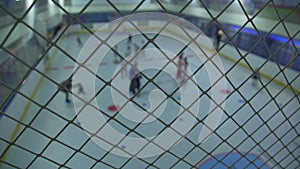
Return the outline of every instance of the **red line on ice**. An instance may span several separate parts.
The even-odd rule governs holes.
[[[73,66],[65,66],[64,69],[73,69],[75,67]]]
[[[222,89],[219,91],[223,94],[230,94],[231,91],[227,89]]]

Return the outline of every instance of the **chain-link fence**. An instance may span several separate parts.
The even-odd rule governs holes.
[[[300,107],[299,93],[300,89],[299,24],[299,2],[273,1],[229,1],[195,1],[191,0],[179,1],[108,1],[83,1],[69,0],[61,1],[4,1],[0,3],[1,15],[1,75],[0,88],[1,94],[0,145],[1,159],[0,168],[300,168],[300,142],[299,131]],[[66,96],[66,103],[60,101]]]

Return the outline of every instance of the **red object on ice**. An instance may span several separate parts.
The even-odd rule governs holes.
[[[98,65],[103,66],[109,64],[106,62],[102,62]]]
[[[112,105],[108,107],[108,110],[112,112],[114,111],[118,111],[120,107],[121,106],[116,105]]]
[[[219,91],[223,94],[230,94],[230,90],[226,89],[222,89]]]

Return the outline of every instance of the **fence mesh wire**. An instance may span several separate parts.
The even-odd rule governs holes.
[[[293,6],[283,10],[278,1],[264,1],[253,3],[249,1],[224,1],[220,3],[212,1],[137,1],[122,3],[108,0],[99,4],[92,1],[87,1],[83,4],[75,5],[70,0],[63,1],[22,1],[14,3],[7,1],[0,4],[1,12],[3,16],[1,27],[3,31],[1,45],[1,93],[1,124],[3,120],[9,121],[16,130],[8,137],[1,134],[1,168],[34,168],[41,161],[41,166],[48,168],[77,168],[69,163],[75,160],[79,161],[89,168],[129,168],[133,166],[140,168],[199,168],[203,167],[216,168],[220,166],[227,168],[251,167],[258,168],[300,168],[299,107],[299,86],[295,86],[300,78],[297,72],[295,76],[290,77],[289,71],[299,72],[299,45],[297,39],[299,35],[299,1]],[[21,87],[26,81],[29,75],[33,73],[37,74],[58,87],[61,83],[47,74],[51,67],[49,63],[54,49],[60,54],[66,57],[75,65],[76,60],[62,45],[65,37],[72,36],[78,36],[72,30],[74,24],[78,25],[81,34],[93,34],[95,30],[84,14],[100,12],[108,12],[111,18],[101,22],[107,22],[113,19],[144,11],[146,6],[150,6],[148,11],[157,11],[167,13],[185,18],[193,23],[211,38],[215,40],[215,28],[219,28],[223,33],[221,43],[217,50],[222,58],[229,60],[230,65],[223,74],[232,90],[226,93],[228,100],[235,95],[239,95],[239,106],[229,110],[223,109],[223,120],[213,132],[213,140],[209,143],[200,143],[187,136],[183,138],[184,144],[180,150],[162,148],[165,152],[150,158],[124,158],[112,155],[109,150],[100,154],[85,151],[88,146],[97,146],[91,143],[91,138],[81,139],[73,144],[61,140],[60,136],[68,132],[70,126],[80,131],[85,131],[78,124],[76,116],[68,118],[62,116],[60,110],[50,106],[54,99],[60,92],[59,89],[42,102],[35,98],[36,94],[29,94]],[[30,16],[37,16],[49,7],[58,12],[58,16],[63,16],[64,22],[47,29],[46,33],[42,31],[36,23],[30,21]],[[37,112],[24,122],[25,117],[16,117],[6,112],[15,95],[20,95],[29,106],[24,108],[35,107]],[[63,125],[55,134],[46,133],[34,125],[44,111],[54,115]],[[276,71],[270,77],[267,72],[260,72],[262,77],[258,81],[260,87],[249,98],[242,90],[257,70],[262,70],[272,62]],[[132,128],[117,118],[98,108],[94,108],[107,116],[107,121],[112,121],[127,130],[126,135],[134,134],[140,137],[146,137],[143,132],[138,131],[139,125]],[[25,142],[20,141],[30,131],[39,137],[44,137],[49,141],[40,145],[41,151],[36,152]],[[247,21],[235,27],[224,21],[224,14],[243,16]],[[233,72],[238,66],[251,74],[237,84],[231,78]],[[258,51],[262,52],[264,60],[255,68],[247,59]],[[276,34],[277,27],[282,27],[281,37],[286,40],[269,44],[268,39]],[[113,87],[104,78],[94,75],[105,85],[96,92],[95,97],[99,97],[106,87]],[[255,18],[265,18],[272,21],[272,25],[261,26],[256,23]],[[230,46],[239,59],[233,60],[225,54],[226,46]],[[247,37],[243,39],[242,34],[247,32],[257,40],[243,47],[243,42],[247,42]],[[199,119],[193,126],[189,134],[193,135],[199,125],[203,126],[206,117]],[[156,44],[155,40],[143,33],[145,44],[151,43],[159,49],[161,44]],[[24,34],[21,39],[15,39],[14,35],[20,33],[20,29],[30,32],[29,41]],[[210,88],[206,89],[198,85],[202,93],[197,99],[204,97],[209,97]],[[256,98],[261,97],[261,91],[267,96],[263,105],[257,106]],[[51,157],[46,154],[50,151],[61,151],[64,157]],[[201,18],[197,15],[191,15],[187,12],[193,11],[205,13],[206,19]],[[164,93],[180,106],[174,93]],[[157,133],[162,133],[170,124],[161,121],[162,129]],[[40,64],[46,65],[45,71],[41,71],[36,67]],[[280,96],[290,93],[283,102],[278,101]],[[112,52],[124,59],[117,49],[111,48]],[[164,90],[156,81],[151,81],[159,90]],[[246,108],[252,114],[240,115]],[[296,24],[296,30],[291,30],[290,23]],[[54,144],[58,144],[61,149],[52,148]],[[147,22],[139,21],[141,25],[147,26]],[[228,32],[228,27],[233,28],[234,32]],[[190,42],[198,39],[190,37]],[[119,147],[112,145],[111,150]],[[275,89],[270,89],[272,85],[276,85]],[[201,64],[197,70],[202,71]],[[214,162],[209,166],[210,159]],[[268,110],[274,110],[266,115]],[[256,156],[250,156],[254,151]],[[181,27],[184,31],[189,28]],[[236,159],[231,156],[235,153]],[[147,75],[142,75],[148,80]],[[175,62],[170,58],[169,62]],[[278,80],[280,76],[282,81]]]

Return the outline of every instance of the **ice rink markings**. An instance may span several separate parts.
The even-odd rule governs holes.
[[[47,70],[50,71],[56,71],[61,69],[61,67],[58,67],[54,66],[52,67],[48,67]],[[111,64],[115,65],[117,63],[111,62],[113,63],[104,62],[102,62],[98,65],[100,66],[104,66],[111,65]],[[68,66],[64,66],[63,69],[67,70],[70,69],[74,69],[75,66],[73,65],[66,65]],[[155,59],[153,58],[145,58],[141,61],[150,62],[155,61]],[[158,60],[166,60],[169,58],[165,57],[162,57],[158,58]],[[184,57],[190,58],[195,57],[194,55],[193,55],[188,55]],[[94,65],[88,64],[86,65],[84,66],[86,67],[91,67]]]

